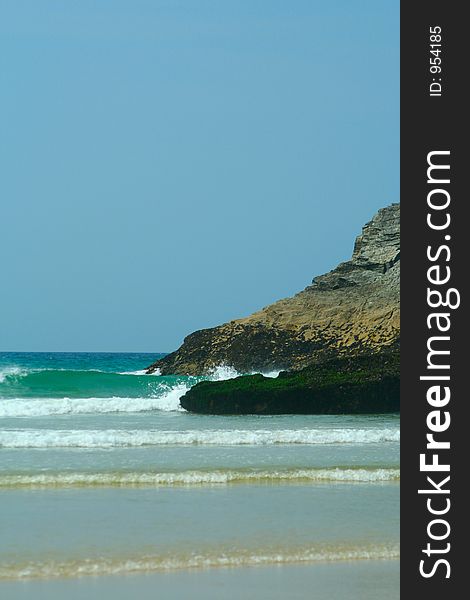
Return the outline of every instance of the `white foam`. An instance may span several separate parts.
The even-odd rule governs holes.
[[[71,487],[78,486],[91,487],[130,486],[215,485],[235,483],[256,483],[260,482],[283,483],[307,482],[312,483],[377,483],[400,480],[400,469],[390,468],[366,469],[362,468],[354,469],[329,468],[325,469],[249,470],[182,471],[153,473],[145,472],[115,472],[93,473],[76,472],[56,473],[45,473],[30,475],[0,475],[0,488],[9,487]]]
[[[266,372],[260,371],[251,371],[248,373],[242,373],[236,370],[233,366],[224,364],[216,366],[212,369],[209,375],[209,379],[212,381],[220,381],[234,378],[238,377],[242,375],[248,375],[261,374],[266,377],[273,378],[277,377],[281,371],[279,370],[275,370]]]
[[[401,436],[398,429],[312,429],[290,430],[198,430],[176,431],[140,430],[66,430],[6,429],[0,432],[0,447],[11,448],[43,448],[54,447],[99,448],[174,445],[221,445],[225,446],[291,444],[363,444],[389,442],[398,442]]]
[[[274,370],[274,371],[265,372],[261,372],[262,375],[269,378],[276,378],[279,374],[282,371],[278,370]]]
[[[32,417],[69,414],[92,414],[115,413],[136,413],[156,410],[165,411],[183,411],[179,404],[180,398],[190,387],[182,384],[170,389],[160,397],[150,398],[133,398],[121,397],[99,398],[64,398],[58,399],[52,398],[38,399],[0,399],[0,417]]]
[[[11,579],[49,578],[125,574],[186,569],[198,569],[224,567],[242,567],[266,565],[366,560],[393,560],[399,558],[399,546],[395,544],[378,545],[325,547],[317,546],[286,549],[261,548],[253,551],[234,550],[228,553],[221,549],[212,553],[198,552],[167,555],[147,555],[125,558],[110,558],[82,559],[58,561],[25,561],[21,563],[0,565],[0,580]]]
[[[9,366],[11,367],[5,367],[1,369],[0,370],[0,383],[3,383],[7,377],[16,376],[22,376],[27,375],[28,371],[19,367],[13,366]]]
[[[144,375],[158,376],[162,375],[160,369],[157,369],[151,373],[148,373],[146,369],[142,369],[144,370],[128,371],[121,372],[118,374],[125,375],[135,375],[139,376]]]
[[[209,375],[209,379],[213,381],[219,381],[226,380],[238,377],[241,375],[234,367],[227,365],[221,365],[214,367],[211,371]]]

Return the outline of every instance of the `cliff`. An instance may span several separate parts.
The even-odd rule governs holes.
[[[229,365],[244,373],[282,369],[298,370],[335,358],[358,356],[371,356],[399,347],[399,273],[400,265],[399,204],[393,204],[380,210],[363,228],[362,232],[356,239],[351,259],[340,264],[331,272],[315,278],[309,286],[293,297],[281,300],[249,316],[213,328],[197,331],[186,337],[181,347],[149,367],[148,373],[160,369],[162,374],[180,374],[197,375],[206,373],[220,364]]]

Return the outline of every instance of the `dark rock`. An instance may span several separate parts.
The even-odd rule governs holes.
[[[399,360],[398,350],[390,350],[381,354],[365,355],[354,357],[333,358],[314,366],[310,366],[296,372],[283,372],[276,378],[268,378],[261,375],[242,376],[234,379],[217,382],[206,381],[198,383],[181,398],[181,406],[189,411],[207,414],[370,414],[399,412],[400,395]]]

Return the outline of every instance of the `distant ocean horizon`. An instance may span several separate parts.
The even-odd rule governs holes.
[[[165,353],[56,353],[0,352],[0,510],[9,516],[0,540],[0,579],[53,578],[215,567],[383,559],[397,559],[399,551],[399,415],[326,416],[304,415],[256,416],[217,416],[189,414],[180,407],[179,398],[201,379],[224,379],[240,375],[228,365],[222,365],[204,377],[145,375],[145,368]]]

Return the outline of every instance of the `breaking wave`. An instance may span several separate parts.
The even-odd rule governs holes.
[[[0,400],[0,417],[33,417],[54,415],[81,414],[128,413],[146,412],[154,410],[167,411],[183,411],[179,403],[181,397],[190,387],[184,384],[179,384],[158,397],[141,398],[123,397],[99,398],[68,398],[22,399],[18,398]]]
[[[212,370],[209,375],[209,379],[215,381],[220,381],[235,378],[240,376],[244,374],[237,371],[234,367],[227,365],[219,365]],[[272,370],[274,371],[264,372],[252,371],[248,374],[252,375],[253,374],[260,373],[266,377],[273,378],[277,377],[281,371],[278,370]]]
[[[0,385],[9,379],[17,378],[27,374],[28,372],[27,370],[20,367],[10,366],[12,367],[5,367],[0,370]]]
[[[205,377],[183,376],[161,376],[159,370],[148,376],[145,370],[114,372],[109,372],[97,369],[76,370],[70,369],[26,369],[15,366],[5,367],[0,370],[0,416],[38,416],[42,415],[93,412],[112,412],[111,408],[114,403],[117,412],[132,412],[124,406],[128,399],[148,400],[139,405],[147,408],[139,408],[138,402],[134,402],[137,412],[144,410],[177,410],[180,403],[172,401],[179,398],[196,383],[204,379],[219,381],[241,376],[233,367],[222,365],[213,369],[211,373]],[[268,377],[276,377],[279,371],[263,374]],[[34,405],[30,407],[25,400],[34,400]],[[62,401],[53,406],[53,399]],[[37,401],[43,400],[42,408]],[[72,399],[76,401],[76,405],[72,404]],[[13,408],[16,402],[18,409]]]
[[[58,369],[24,370],[12,368],[2,370],[0,382],[0,405],[4,399],[22,399],[55,398],[59,399],[76,398],[153,398],[161,396],[171,389],[185,384],[189,387],[201,379],[178,376],[162,377],[155,375],[147,375],[140,372],[116,373],[97,370],[64,370]]]
[[[270,470],[245,470],[183,471],[154,473],[146,472],[115,472],[93,473],[76,472],[4,475],[0,475],[0,488],[36,487],[123,487],[146,486],[173,486],[216,485],[236,483],[343,483],[379,483],[400,480],[400,470],[395,468],[366,468],[348,469],[340,468],[310,469],[302,469]]]
[[[366,560],[391,560],[399,558],[399,546],[395,544],[357,547],[317,547],[275,551],[270,550],[221,552],[204,552],[175,556],[143,556],[132,558],[110,558],[82,559],[63,561],[33,561],[20,564],[5,564],[0,567],[0,580],[15,579],[50,578],[124,574],[190,569],[200,569],[222,567],[244,567],[251,566]]]
[[[0,447],[9,448],[39,448],[60,447],[83,448],[102,448],[177,445],[223,445],[228,446],[251,445],[298,444],[316,445],[321,444],[362,444],[392,442],[398,442],[400,438],[400,431],[394,428],[385,429],[311,429],[289,430],[197,430],[175,431],[141,430],[85,430],[7,429],[0,432]]]
[[[158,410],[165,411],[183,411],[179,402],[181,397],[196,383],[204,379],[219,381],[241,376],[232,366],[219,365],[207,377],[161,376],[159,370],[148,376],[144,370],[116,373],[93,369],[83,370],[57,369],[25,369],[13,366],[0,369],[0,417],[32,417],[73,414],[128,413]],[[265,377],[276,377],[279,371],[264,373]]]

